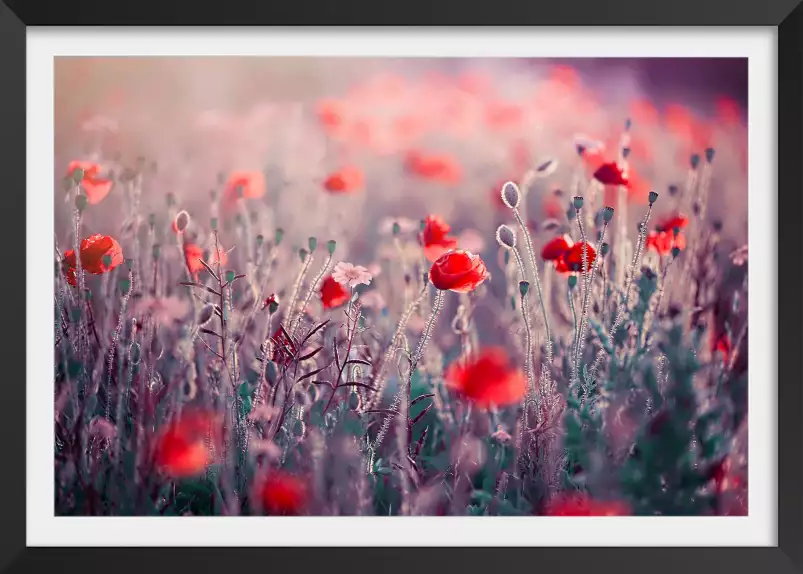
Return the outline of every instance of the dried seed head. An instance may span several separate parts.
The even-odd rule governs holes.
[[[568,285],[570,289],[573,289],[576,285],[577,283],[577,279],[576,275],[570,275],[568,278]]]
[[[520,192],[518,187],[514,182],[508,181],[502,186],[501,193],[502,199],[506,206],[512,209],[518,208],[520,201]]]
[[[658,197],[658,194],[654,191],[650,191],[649,193],[649,197],[648,197],[650,205],[654,204]]]
[[[309,252],[314,252],[317,247],[317,245],[318,241],[316,237],[309,237],[308,240]]]
[[[710,147],[705,150],[705,155],[706,159],[709,164],[713,161],[715,154],[714,148],[710,148]]]
[[[277,228],[275,232],[275,242],[276,246],[280,245],[283,239],[284,235],[284,230],[281,228]]]
[[[506,248],[511,249],[515,248],[516,244],[516,236],[512,229],[506,225],[502,224],[497,228],[496,235],[496,239],[498,243],[502,246]]]
[[[190,216],[185,210],[181,210],[176,216],[174,220],[174,226],[179,233],[184,232],[189,225],[190,221]]]
[[[528,281],[520,281],[519,284],[519,291],[522,297],[526,296],[529,290],[530,285]]]
[[[327,243],[327,249],[329,254],[332,255],[334,254],[336,247],[336,241],[334,240],[329,240]]]
[[[609,252],[610,247],[608,243],[604,242],[602,245],[600,250],[603,257]]]
[[[308,254],[307,250],[302,248],[303,249],[299,249],[299,256],[302,263],[306,261],[306,258]]]
[[[584,198],[581,196],[575,196],[573,199],[573,204],[574,208],[578,211],[582,209],[584,202]]]
[[[611,221],[614,214],[614,208],[609,206],[607,206],[603,208],[603,217],[605,222],[608,223]]]
[[[698,166],[700,161],[700,158],[699,154],[693,154],[690,158],[690,165],[692,169],[697,169]]]
[[[392,233],[395,237],[399,235],[401,231],[401,227],[399,223],[394,221],[392,228]]]

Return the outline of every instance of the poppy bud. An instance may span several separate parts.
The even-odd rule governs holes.
[[[230,270],[226,272],[225,276],[225,280],[228,282],[232,282],[234,279],[236,275],[234,271]]]
[[[709,164],[712,162],[715,155],[715,149],[710,147],[705,150],[705,155],[706,159]]]
[[[212,230],[217,230],[218,226],[218,218],[214,217],[210,219],[210,226]]]
[[[190,222],[190,216],[186,211],[182,210],[176,216],[174,220],[174,225],[175,229],[179,232],[184,232],[188,226]]]
[[[631,150],[631,148],[627,147],[623,147],[622,150],[622,157],[625,159],[629,157]]]
[[[577,279],[576,275],[570,275],[568,278],[568,285],[570,289],[573,289],[576,285],[577,283]]]
[[[392,228],[392,234],[395,236],[399,235],[401,231],[401,228],[398,222],[394,222]]]
[[[600,250],[603,257],[608,253],[610,248],[608,243],[606,242],[604,243],[603,243]]]
[[[73,181],[77,184],[81,182],[83,180],[84,176],[84,170],[81,168],[77,168],[73,170],[72,175]]]
[[[497,241],[500,245],[509,249],[515,248],[516,244],[516,238],[515,234],[511,228],[503,224],[498,227],[496,234]]]
[[[299,249],[299,256],[302,263],[305,262],[307,255],[309,254],[307,250],[302,248],[303,249]]]
[[[570,206],[566,213],[566,216],[569,221],[572,221],[576,216],[576,211],[573,205],[570,205]]]
[[[355,411],[359,409],[361,405],[361,400],[359,394],[355,393],[351,393],[349,397],[348,405],[349,409]]]
[[[309,237],[308,240],[309,252],[314,252],[317,246],[317,241],[318,241],[316,237]]]
[[[131,363],[135,365],[139,364],[141,356],[141,349],[140,345],[136,342],[132,342],[129,348],[129,359]]]
[[[697,169],[698,166],[700,161],[700,157],[699,154],[692,154],[691,158],[690,159],[690,164],[692,169]]]
[[[582,209],[584,201],[584,198],[581,196],[575,196],[573,199],[573,204],[574,208],[578,211]]]
[[[275,232],[275,242],[276,246],[280,245],[283,239],[284,235],[284,230],[281,228],[277,228]]]
[[[529,290],[530,285],[529,282],[525,281],[520,281],[519,284],[519,290],[522,297],[526,296]]]
[[[264,236],[261,234],[260,234],[256,236],[256,243],[258,247],[261,247],[263,245],[264,241]]]
[[[75,201],[75,206],[78,211],[83,211],[86,207],[88,203],[88,199],[85,194],[81,193],[76,196]]]
[[[506,206],[512,209],[516,209],[519,205],[520,201],[520,192],[518,187],[515,183],[508,181],[502,186],[501,193],[502,199]]]
[[[269,301],[268,309],[270,314],[275,314],[278,309],[279,305],[278,301]]]
[[[672,255],[675,259],[676,258],[679,256],[681,249],[676,246],[672,248]]]
[[[202,326],[208,323],[211,319],[214,313],[215,307],[210,304],[202,308],[199,314],[198,321],[198,325]]]
[[[655,191],[651,191],[650,193],[649,191],[649,202],[651,206],[657,199],[658,197],[658,195]]]
[[[327,243],[327,250],[330,255],[333,255],[335,251],[337,245],[335,240],[329,240]]]
[[[614,214],[614,208],[609,206],[607,206],[603,208],[603,217],[606,223],[610,222],[611,221]]]

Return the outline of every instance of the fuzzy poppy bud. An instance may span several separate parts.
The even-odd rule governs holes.
[[[198,325],[202,326],[208,323],[211,319],[214,313],[215,308],[214,305],[209,304],[204,307],[201,310],[198,317]]]
[[[84,194],[78,194],[75,199],[75,206],[78,211],[83,211],[86,207],[88,203],[88,197]]]
[[[309,254],[307,250],[302,248],[302,249],[299,250],[299,256],[302,263],[306,261],[306,258],[308,254]]]
[[[234,279],[236,275],[234,271],[230,270],[226,272],[225,276],[225,280],[228,282],[232,282]]]
[[[518,187],[515,183],[508,181],[502,186],[501,193],[502,199],[506,206],[512,209],[516,209],[519,205],[520,201],[520,192]]]
[[[526,296],[529,290],[530,285],[528,281],[520,281],[519,284],[519,290],[522,297]]]
[[[699,154],[692,154],[691,158],[690,159],[690,164],[692,169],[697,169],[698,166],[700,161],[700,157]]]
[[[713,161],[715,154],[714,148],[710,148],[710,147],[705,150],[705,154],[706,160],[709,164]]]
[[[577,283],[577,279],[576,275],[570,275],[568,278],[568,285],[570,289],[573,289],[576,285]]]
[[[189,213],[183,210],[178,213],[174,219],[174,226],[177,232],[181,233],[185,231],[189,225],[190,221]]]
[[[657,200],[658,196],[658,194],[654,191],[650,191],[649,193],[649,197],[648,197],[650,205],[651,205]]]
[[[497,242],[502,246],[512,250],[516,245],[516,238],[515,234],[511,228],[503,224],[498,227],[496,234]]]
[[[335,251],[336,247],[337,244],[335,240],[329,240],[327,243],[327,250],[330,255],[333,255]]]
[[[284,230],[281,228],[277,228],[275,232],[275,242],[276,246],[280,245],[283,239],[284,235]]]
[[[318,241],[316,237],[309,237],[308,240],[309,252],[314,252],[317,247],[317,245]]]
[[[606,223],[608,223],[611,221],[614,214],[614,208],[609,206],[607,206],[603,208],[603,218]]]
[[[581,196],[575,196],[573,199],[573,204],[574,208],[578,211],[582,209],[584,201],[584,198]]]
[[[83,169],[79,167],[73,170],[72,175],[73,181],[77,184],[81,182],[84,178],[85,173]]]
[[[610,247],[608,243],[604,242],[601,246],[600,252],[603,257],[609,252]]]

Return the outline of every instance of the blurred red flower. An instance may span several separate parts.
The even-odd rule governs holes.
[[[653,104],[649,100],[643,99],[638,99],[631,102],[630,107],[630,115],[636,126],[645,126],[649,127],[657,125],[660,118],[660,114]]]
[[[480,256],[461,249],[457,249],[446,253],[434,262],[429,275],[431,281],[435,287],[441,290],[449,290],[460,293],[466,293],[474,290],[487,278],[488,274],[486,267]]]
[[[427,154],[417,151],[412,151],[407,154],[405,165],[407,169],[413,174],[424,179],[451,185],[459,183],[462,178],[462,170],[460,165],[455,158],[446,154]]]
[[[429,215],[425,220],[424,228],[419,237],[426,257],[430,262],[434,262],[445,253],[457,247],[458,242],[457,239],[448,235],[452,228],[440,217],[436,215]]]
[[[622,168],[617,162],[609,162],[603,164],[597,168],[593,175],[593,177],[605,185],[620,185],[627,186],[629,183],[627,175]]]
[[[221,427],[219,417],[207,412],[192,411],[182,415],[180,419],[169,424],[165,430],[158,437],[155,444],[155,464],[163,472],[175,478],[185,478],[195,476],[203,472],[213,459],[213,453],[210,446],[214,449],[218,448],[221,442]],[[211,439],[211,444],[207,444],[207,439]]]
[[[123,252],[118,242],[113,237],[96,234],[82,240],[79,248],[82,268],[89,273],[99,275],[111,270],[123,262]],[[76,287],[76,276],[77,262],[74,250],[69,250],[64,253],[62,264],[62,269],[69,284]]]
[[[485,113],[485,121],[488,126],[493,129],[505,129],[523,125],[525,114],[523,108],[519,105],[502,101],[496,101],[487,103]]]
[[[556,261],[562,259],[566,253],[570,250],[574,243],[568,235],[563,235],[554,238],[545,244],[541,252],[541,257],[547,261]]]
[[[344,122],[344,107],[342,103],[336,100],[330,99],[319,101],[316,108],[318,120],[324,129],[329,132],[335,131],[343,126]]]
[[[546,218],[559,219],[564,216],[564,207],[554,195],[546,196],[543,202],[543,210]]]
[[[233,202],[240,198],[255,199],[262,197],[266,191],[266,185],[264,173],[256,171],[252,172],[241,171],[231,172],[226,183],[224,196],[228,202]]]
[[[307,503],[308,494],[305,482],[300,478],[284,471],[272,470],[262,483],[260,487],[259,497],[266,512],[271,515],[298,515],[302,513]]]
[[[665,217],[658,221],[656,227],[657,231],[672,232],[675,228],[682,229],[688,225],[689,221],[687,217],[681,214],[674,214],[669,216]]]
[[[492,405],[503,406],[520,403],[526,391],[527,382],[525,374],[520,370],[513,366],[505,350],[499,347],[490,347],[485,349],[477,356],[473,358],[467,364],[459,360],[453,363],[446,372],[445,378],[448,386],[455,392],[474,403],[481,408],[486,408]]]
[[[79,169],[83,170],[83,176],[80,185],[86,195],[88,203],[93,205],[101,202],[109,193],[114,185],[111,179],[102,177],[99,175],[102,170],[102,166],[93,162],[75,160],[70,162],[67,172],[68,176],[72,176],[75,170]]]
[[[725,364],[728,363],[732,347],[730,338],[728,337],[727,333],[723,332],[718,333],[717,330],[711,330],[711,350],[713,354],[722,353]]]
[[[720,122],[728,126],[737,126],[741,124],[741,118],[742,116],[741,107],[738,102],[725,96],[720,96],[716,102],[717,116]]]
[[[669,255],[675,246],[681,251],[685,249],[686,245],[686,239],[683,233],[678,233],[676,237],[673,231],[656,231],[650,232],[647,236],[646,243],[647,249],[651,249],[662,255]]]
[[[596,252],[593,246],[587,242],[580,242],[571,246],[564,256],[565,264],[568,266],[569,270],[576,271],[590,271],[596,258]],[[585,244],[588,269],[583,269],[583,245]]]
[[[356,192],[360,190],[364,187],[364,174],[362,170],[355,166],[346,166],[327,176],[323,184],[324,189],[329,192],[335,194],[344,194]]]
[[[183,247],[186,264],[188,269],[192,275],[196,276],[207,268],[200,262],[204,260],[211,266],[216,265],[218,261],[218,257],[214,246],[210,251],[208,259],[205,258],[204,250],[198,245],[190,243],[185,243]],[[221,245],[219,248],[220,260],[220,265],[225,266],[227,262],[227,254]]]
[[[630,507],[625,503],[621,501],[604,501],[596,500],[583,493],[572,493],[568,494],[560,494],[553,497],[544,509],[544,514],[548,516],[628,516],[632,514]]]
[[[330,275],[323,280],[320,290],[321,298],[324,309],[332,309],[340,306],[347,302],[351,294]]]

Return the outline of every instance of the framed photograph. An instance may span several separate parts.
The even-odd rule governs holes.
[[[580,1],[544,6],[339,6],[202,6],[179,2],[123,4],[2,0],[0,4],[1,136],[6,212],[6,387],[3,519],[8,525],[0,566],[10,572],[222,568],[455,568],[555,568],[569,570],[803,572],[800,355],[803,13],[795,0],[736,7],[722,0],[654,6],[623,0],[606,6]]]

